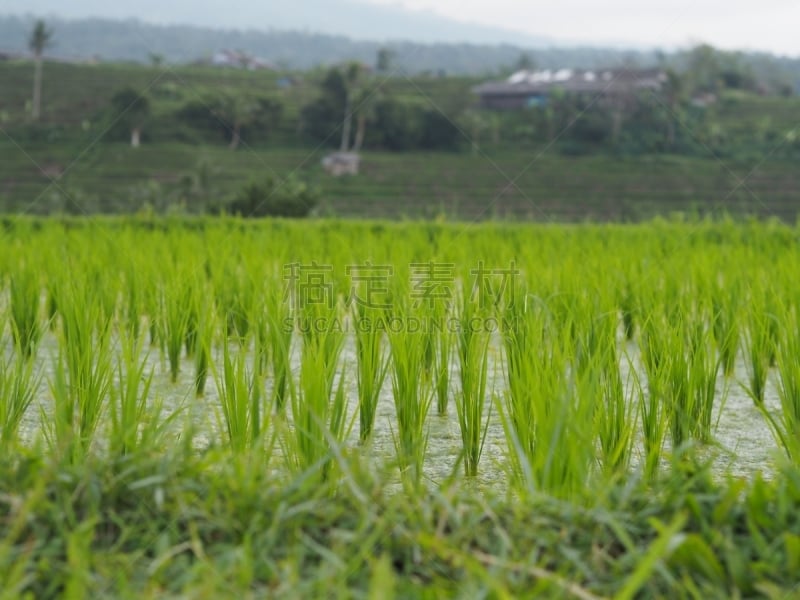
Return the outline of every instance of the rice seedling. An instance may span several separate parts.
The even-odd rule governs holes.
[[[764,324],[766,328],[765,336],[768,340],[767,347],[767,354],[768,366],[771,368],[776,366],[777,350],[780,339],[780,324],[778,316],[780,310],[778,290],[770,289],[767,287],[764,291],[765,296],[764,301],[764,309],[767,316]]]
[[[692,434],[696,424],[694,418],[695,410],[694,399],[689,380],[691,367],[685,340],[683,328],[670,330],[664,333],[667,346],[667,358],[665,378],[664,400],[667,406],[672,446],[676,451],[692,440]]]
[[[164,346],[164,336],[162,322],[162,307],[163,301],[160,286],[160,285],[149,285],[144,293],[145,298],[144,302],[148,323],[148,329],[150,345],[154,347],[158,347],[163,355],[165,351]]]
[[[170,376],[173,383],[177,382],[180,371],[180,364],[189,325],[190,316],[186,309],[187,297],[180,278],[176,278],[170,282],[163,284],[161,291],[161,329],[169,363]]]
[[[419,375],[424,370],[425,356],[425,342],[424,335],[391,329],[388,336],[392,361],[391,382],[397,422],[397,430],[393,432],[399,465],[405,480],[416,486],[421,482],[424,460],[428,442],[426,420],[432,400],[432,394],[427,379]],[[402,317],[409,316],[401,312],[398,316]]]
[[[13,339],[18,350],[25,357],[33,356],[43,333],[39,315],[41,300],[41,291],[39,277],[30,265],[26,264],[16,270],[10,279],[9,291],[10,301],[10,313]]]
[[[636,324],[636,303],[633,291],[630,282],[625,282],[622,286],[622,290],[620,294],[619,304],[623,323],[625,339],[630,341],[634,339]]]
[[[739,346],[740,334],[739,326],[740,318],[738,313],[740,301],[740,287],[736,284],[730,284],[730,289],[726,289],[720,283],[716,283],[712,295],[713,324],[712,329],[720,355],[723,373],[727,377],[733,376]]]
[[[595,427],[599,438],[600,462],[603,471],[610,476],[624,472],[629,466],[631,455],[634,431],[632,413],[634,402],[626,396],[620,370],[616,339],[616,314],[612,312],[598,317],[595,321],[595,329],[600,345],[604,350],[596,354],[586,373],[592,380],[598,400],[595,410]]]
[[[127,271],[125,278],[125,325],[129,334],[136,339],[140,336],[142,316],[142,301],[140,289],[140,283],[137,278],[135,266],[131,263]]]
[[[290,458],[290,464],[299,471],[314,470],[324,481],[330,476],[333,456],[332,445],[342,445],[348,428],[347,421],[344,368],[339,372],[339,361],[344,341],[344,333],[335,324],[336,309],[329,310],[317,304],[310,307],[305,316],[316,315],[314,332],[306,335],[302,351],[299,384],[291,397],[293,435],[287,445],[291,450],[286,453]]]
[[[534,404],[530,398],[532,387],[535,382],[535,374],[531,366],[536,365],[544,350],[540,344],[543,340],[545,323],[543,317],[529,305],[530,299],[526,298],[518,305],[514,305],[507,310],[506,323],[513,323],[514,327],[506,327],[503,332],[505,359],[504,365],[507,384],[507,392],[504,398],[504,404],[499,404],[499,410],[506,436],[510,441],[511,473],[531,491],[535,488],[530,460],[534,456],[536,439],[535,435],[536,413]]]
[[[55,289],[56,285],[54,280],[51,280],[48,285],[47,288],[46,310],[47,322],[50,331],[56,331],[57,327],[57,322],[58,308]]]
[[[184,291],[185,330],[184,341],[185,353],[187,357],[193,357],[196,351],[200,316],[199,315],[201,298],[200,297],[201,293],[197,288],[197,283],[189,282]]]
[[[699,441],[706,443],[711,441],[713,408],[717,398],[716,383],[722,360],[713,341],[713,332],[706,324],[708,320],[705,315],[699,315],[693,323],[688,324],[690,339],[688,388],[692,396],[690,400],[691,407],[688,419],[691,426],[692,436]],[[723,397],[719,402],[725,402]]]
[[[39,376],[35,371],[34,361],[20,356],[6,360],[0,356],[0,450],[5,452],[16,443],[20,425],[35,397],[39,386]]]
[[[595,390],[588,380],[569,370],[568,352],[563,348],[565,340],[558,337],[551,314],[541,300],[525,297],[513,311],[514,328],[505,331],[507,394],[504,402],[497,403],[509,446],[512,474],[522,490],[529,494],[544,492],[563,497],[570,497],[583,487],[596,459],[594,445]]]
[[[437,352],[436,333],[429,332],[428,334],[423,336],[423,360],[422,364],[423,370],[422,376],[426,377],[429,381],[433,380],[434,376],[438,374],[435,370],[437,359]],[[433,319],[428,321],[431,326],[434,322]],[[432,317],[432,311],[427,314]]]
[[[290,304],[284,301],[280,285],[277,280],[272,280],[267,290],[265,300],[265,313],[268,319],[267,335],[268,353],[271,359],[272,383],[272,403],[278,412],[282,412],[286,403],[291,383],[291,373],[290,366],[292,341],[294,326]]]
[[[212,304],[207,296],[197,297],[197,319],[194,357],[195,375],[194,379],[195,385],[195,394],[198,398],[204,395],[209,369],[216,322]]]
[[[744,346],[745,364],[748,381],[744,388],[757,407],[763,406],[770,361],[773,346],[768,322],[774,317],[763,312],[763,306],[755,306],[750,314],[744,336]]]
[[[655,402],[663,401],[664,388],[667,380],[668,359],[669,355],[664,333],[666,326],[660,314],[653,310],[648,315],[642,325],[640,340],[640,349],[643,366],[647,377],[648,396]]]
[[[451,371],[451,363],[454,350],[455,336],[451,330],[450,324],[450,314],[447,310],[440,319],[443,324],[441,328],[436,328],[432,334],[435,340],[436,349],[433,379],[433,383],[436,397],[437,414],[444,417],[447,413],[450,395]]]
[[[800,494],[800,399],[797,228],[772,225],[661,222],[627,226],[481,224],[468,229],[447,225],[186,219],[0,222],[4,244],[0,264],[0,566],[9,583],[0,595],[46,597],[61,589],[76,595],[214,596],[235,593],[317,596],[420,595],[420,581],[436,593],[471,596],[490,588],[502,596],[649,597],[791,595],[800,554],[800,533],[793,509]],[[398,273],[389,283],[391,309],[353,307],[351,322],[368,317],[375,327],[354,327],[353,355],[343,327],[344,264],[430,265],[432,254],[440,264],[458,264],[460,278],[443,277],[459,301],[453,312],[420,273]],[[788,460],[770,464],[768,444],[728,453],[724,462],[698,445],[716,438],[725,449],[750,436],[751,410],[732,415],[720,374],[732,375],[735,367],[748,368],[747,387]],[[526,293],[479,308],[459,295],[479,255],[491,269],[514,263],[525,276]],[[293,308],[280,280],[280,260],[311,264],[322,256],[331,263],[332,302]],[[13,315],[14,297],[38,299],[38,307],[15,319],[39,330],[37,343],[25,343]],[[216,423],[206,423],[207,402],[182,403],[205,390],[209,371],[217,387]],[[195,376],[164,387],[159,374],[192,357]],[[461,436],[431,440],[432,431],[449,431],[450,421],[427,416],[452,410]],[[775,410],[765,380],[773,357],[780,410]],[[390,438],[378,417],[383,399],[394,403]],[[366,557],[382,539],[380,573],[370,573]],[[502,326],[499,337],[474,326],[496,316]],[[361,424],[356,436],[369,450],[347,448],[356,418]],[[435,461],[460,455],[450,472]],[[493,301],[499,292],[492,278],[485,291]],[[38,407],[42,425],[31,423],[32,405]],[[770,478],[749,475],[755,462]],[[70,569],[40,569],[54,560]],[[274,443],[280,443],[282,461],[273,460]],[[668,446],[675,460],[663,471]],[[146,348],[148,323],[154,348]]]
[[[575,358],[573,362],[576,375],[581,378],[590,371],[594,363],[611,349],[616,349],[616,314],[612,319],[610,315],[600,316],[596,315],[594,305],[588,298],[571,294],[572,298],[570,302],[571,306],[564,318],[568,324],[569,342],[575,349]]]
[[[781,323],[782,333],[778,343],[776,366],[778,375],[777,389],[781,407],[780,417],[775,418],[766,408],[762,411],[776,436],[779,443],[790,459],[796,464],[800,464],[800,362],[798,358],[800,354],[800,323],[798,319],[796,306],[783,309]]]
[[[490,343],[490,336],[480,312],[470,300],[465,298],[462,302],[461,313],[459,317],[458,346],[458,354],[460,369],[460,390],[456,393],[455,400],[460,431],[462,439],[465,475],[473,477],[477,476],[479,463],[483,449],[489,424],[489,417],[485,416],[488,379],[488,355]]]
[[[359,418],[359,440],[363,443],[370,437],[374,424],[377,407],[381,391],[389,369],[389,356],[383,346],[385,326],[379,321],[382,317],[381,311],[367,308],[357,303],[353,305],[353,313],[356,347]]]
[[[102,307],[93,302],[93,291],[83,283],[73,281],[61,283],[58,292],[58,302],[60,309],[62,328],[59,343],[59,352],[50,386],[53,402],[53,415],[42,414],[46,434],[52,447],[59,449],[70,460],[83,460],[90,448],[101,419],[112,381],[112,367],[109,337],[103,324]]]
[[[222,372],[213,371],[221,406],[223,430],[225,434],[225,443],[237,454],[253,448],[262,440],[261,436],[267,425],[269,414],[263,407],[263,395],[256,377],[248,370],[246,354],[240,351],[233,357],[228,342],[223,345]]]
[[[633,368],[631,372],[633,386],[632,393],[635,397],[634,403],[638,408],[641,426],[644,459],[643,468],[646,477],[651,480],[655,478],[661,461],[662,453],[668,429],[669,422],[666,409],[660,397],[646,393],[636,372]]]
[[[270,341],[269,337],[270,317],[262,304],[254,303],[251,307],[251,313],[247,318],[252,324],[256,371],[257,375],[264,381],[268,375],[270,360]],[[260,294],[261,298],[265,296],[267,292],[264,289]]]
[[[95,328],[98,335],[106,338],[110,336],[113,322],[116,316],[117,299],[119,290],[115,272],[113,276],[109,276],[104,273],[106,267],[98,262],[88,265],[88,271],[84,283],[94,296],[94,304],[97,308],[96,315],[96,324]]]
[[[148,372],[146,358],[142,357],[143,351],[141,338],[126,336],[119,340],[120,351],[117,359],[116,382],[110,386],[109,419],[109,451],[112,456],[124,456],[153,450],[159,446],[161,436],[166,427],[179,413],[174,411],[164,419],[161,418],[162,406],[160,402],[156,401],[149,405],[153,376],[153,372]]]
[[[248,274],[240,264],[234,263],[232,258],[229,258],[223,275],[219,276],[215,284],[218,307],[218,312],[224,321],[227,333],[238,340],[240,344],[244,344],[251,329],[249,316],[256,297],[254,284]]]

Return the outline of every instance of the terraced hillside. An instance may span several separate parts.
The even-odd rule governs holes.
[[[70,198],[78,205],[71,212],[134,212],[148,205],[159,210],[159,202],[177,201],[186,212],[200,212],[204,202],[217,202],[229,197],[247,181],[271,175],[281,178],[294,171],[319,186],[322,198],[319,210],[322,214],[355,217],[484,219],[579,220],[637,220],[676,211],[718,212],[777,217],[794,222],[797,214],[800,173],[792,162],[735,163],[709,158],[650,157],[619,159],[606,156],[565,157],[533,151],[474,156],[455,153],[365,153],[360,176],[335,179],[326,175],[319,164],[326,150],[284,149],[231,151],[174,144],[134,150],[122,144],[95,145],[81,154],[77,148],[43,144],[21,150],[6,140],[0,144],[0,196],[12,210],[38,214],[66,209]],[[202,193],[190,191],[205,177]]]
[[[677,211],[775,216],[792,221],[797,217],[800,143],[795,129],[800,99],[729,93],[708,110],[708,120],[693,138],[692,155],[625,156],[602,147],[582,149],[578,156],[567,156],[561,148],[512,142],[501,136],[470,153],[466,136],[460,152],[380,152],[366,145],[360,176],[335,180],[324,173],[319,162],[330,149],[299,136],[301,107],[317,96],[321,73],[290,74],[295,83],[286,88],[278,83],[287,74],[194,67],[148,67],[137,65],[79,65],[46,63],[42,122],[34,126],[25,117],[33,73],[30,62],[0,63],[0,206],[4,211],[33,213],[68,212],[78,213],[155,211],[199,212],[211,204],[223,203],[248,181],[271,175],[279,179],[295,172],[321,189],[320,214],[353,217],[568,220],[636,220]],[[244,91],[279,99],[284,107],[279,127],[258,145],[245,138],[237,152],[228,151],[223,134],[217,142],[194,140],[174,118],[180,107],[209,93]],[[469,89],[477,81],[466,78],[398,77],[370,80],[380,94],[429,104],[450,116],[472,105]],[[134,149],[109,137],[109,101],[115,91],[126,85],[148,92],[153,110],[144,129],[142,148]],[[508,114],[501,119],[504,129],[515,119],[524,124],[525,116]]]

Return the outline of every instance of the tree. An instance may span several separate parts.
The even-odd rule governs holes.
[[[461,133],[452,120],[437,109],[426,109],[422,115],[422,135],[420,141],[420,147],[424,149],[435,150],[452,150],[456,149],[461,138]]]
[[[126,128],[130,132],[131,146],[135,148],[139,147],[141,139],[141,131],[147,118],[150,113],[150,104],[147,98],[133,88],[129,87],[121,90],[115,93],[111,100],[112,106],[117,116],[118,123]]]
[[[350,140],[352,127],[353,107],[353,99],[357,92],[357,87],[359,83],[363,69],[362,64],[355,62],[350,62],[347,66],[344,76],[345,90],[345,106],[340,151],[347,152],[350,146]]]
[[[164,63],[164,55],[159,53],[152,52],[148,54],[150,62],[153,67],[158,68],[162,67]]]
[[[329,140],[338,126],[342,126],[339,147],[340,152],[347,152],[353,145],[353,119],[359,120],[359,113],[364,111],[363,120],[359,122],[362,143],[368,110],[367,103],[368,95],[361,89],[361,79],[364,68],[360,63],[351,62],[345,68],[335,67],[330,69],[321,84],[321,95],[302,109],[302,117],[303,129],[314,138],[325,141]],[[357,130],[356,136],[360,137]]]
[[[259,97],[255,99],[255,109],[251,121],[248,125],[251,138],[254,134],[257,139],[269,139],[279,127],[283,118],[284,104],[281,100],[271,97]]]
[[[474,109],[470,109],[461,114],[459,119],[459,123],[463,130],[467,132],[471,146],[473,154],[477,155],[480,150],[480,145],[483,134],[489,129],[489,124],[485,112]]]
[[[344,79],[339,69],[330,69],[321,83],[321,93],[316,99],[304,106],[301,112],[301,122],[303,132],[312,138],[326,143],[330,141],[333,133],[341,123],[341,116],[345,108],[345,102],[346,93]]]
[[[211,199],[215,197],[218,192],[215,183],[220,173],[219,169],[209,159],[201,158],[192,169],[182,176],[179,183],[179,201],[197,211],[206,209]]]
[[[363,145],[366,133],[366,125],[368,120],[373,120],[375,115],[375,107],[378,96],[373,90],[361,89],[356,97],[354,104],[357,107],[356,112],[356,132],[352,148],[352,152],[359,152]]]
[[[242,127],[249,123],[255,116],[257,105],[250,99],[234,93],[224,93],[221,97],[218,106],[217,116],[225,122],[230,132],[230,138],[229,149],[236,150],[240,144]]]
[[[517,60],[514,66],[515,71],[527,70],[528,71],[534,70],[536,68],[536,64],[534,59],[527,52],[523,52]]]
[[[684,82],[680,75],[670,68],[666,72],[667,79],[664,85],[663,91],[670,114],[668,115],[667,126],[667,143],[670,148],[674,145],[676,137],[676,129],[675,124],[679,117],[678,112],[679,108],[684,96],[685,89]]]
[[[279,181],[270,176],[260,180],[251,181],[238,191],[232,200],[226,206],[227,211],[247,218],[272,217],[300,218],[308,216],[318,204],[320,194],[318,189],[291,175],[284,180]]]
[[[422,129],[421,114],[413,102],[399,100],[392,97],[378,99],[375,105],[374,137],[382,148],[395,151],[403,151],[418,147]]]
[[[380,48],[377,53],[376,64],[376,70],[381,73],[386,73],[390,71],[392,59],[393,59],[393,52],[387,48]]]
[[[691,82],[694,93],[716,93],[719,85],[720,71],[720,67],[716,51],[711,45],[703,44],[694,48],[689,52],[688,59],[688,78]]]
[[[225,140],[234,151],[245,137],[252,144],[268,139],[280,125],[284,105],[279,99],[263,96],[254,97],[246,96],[230,91],[223,91],[190,100],[175,113],[176,118],[195,132],[208,136],[210,140],[216,141],[221,137]]]
[[[41,102],[42,74],[43,53],[46,48],[50,46],[53,34],[52,30],[48,29],[43,20],[38,20],[35,24],[34,28],[29,39],[29,47],[34,55],[35,66],[32,109],[32,120],[38,120],[40,116]]]

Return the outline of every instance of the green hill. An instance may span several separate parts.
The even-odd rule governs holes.
[[[571,145],[513,141],[507,134],[525,123],[526,113],[503,115],[500,139],[486,141],[473,153],[465,139],[460,150],[445,152],[386,152],[365,146],[361,175],[337,180],[326,175],[319,164],[331,146],[312,142],[299,133],[301,107],[318,96],[321,73],[250,72],[199,67],[161,68],[119,64],[82,65],[46,63],[42,122],[32,125],[25,114],[34,72],[30,62],[0,62],[0,122],[4,131],[0,138],[0,204],[6,211],[40,213],[57,211],[92,212],[163,210],[203,211],[207,205],[225,201],[248,181],[272,174],[280,178],[294,172],[322,189],[320,213],[359,217],[443,217],[468,220],[494,218],[549,220],[636,219],[677,211],[729,212],[797,218],[798,142],[793,136],[800,99],[762,96],[745,93],[727,93],[684,133],[691,150],[685,156],[626,154],[607,148],[583,148],[577,155]],[[246,135],[238,151],[229,150],[223,132],[217,138],[202,136],[176,121],[176,110],[221,89],[276,98],[285,108],[276,130],[251,142]],[[383,83],[383,94],[440,108],[445,114],[457,114],[474,103],[469,91],[477,78],[394,78]],[[114,92],[127,85],[148,93],[152,107],[140,149],[129,148],[124,135],[115,135],[109,103]],[[289,74],[296,83],[286,89],[278,83]]]

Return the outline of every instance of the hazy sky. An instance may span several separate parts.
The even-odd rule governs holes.
[[[568,0],[361,0],[366,2],[430,10],[454,18],[510,28],[553,37],[563,42],[585,42],[673,47],[699,42],[706,42],[719,47],[764,50],[785,54],[800,55],[800,0]]]

